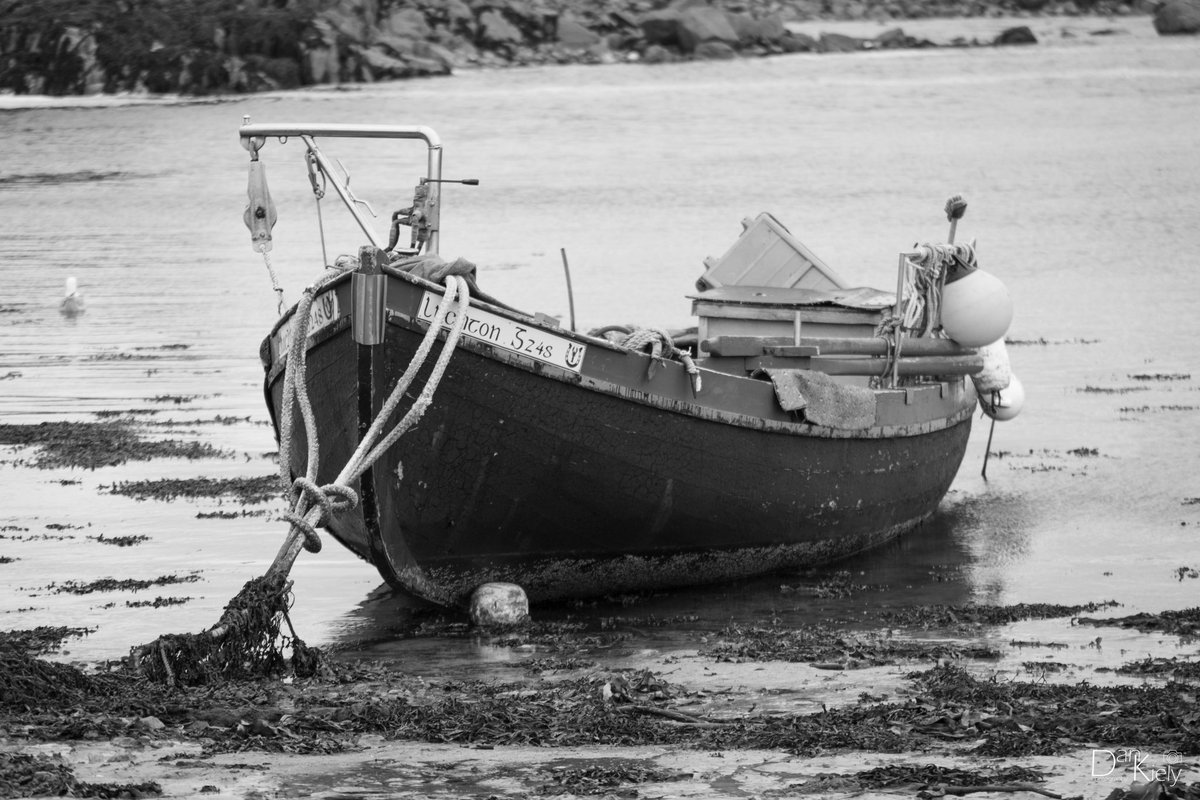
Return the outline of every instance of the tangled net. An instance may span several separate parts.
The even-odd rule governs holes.
[[[212,683],[222,679],[243,679],[275,675],[288,671],[289,665],[284,655],[285,648],[293,650],[289,670],[300,678],[317,674],[322,669],[323,657],[318,649],[309,647],[296,635],[288,614],[291,603],[291,583],[285,575],[268,574],[249,580],[226,607],[218,624],[201,633],[168,634],[131,652],[131,665],[153,680],[173,686],[192,686]],[[282,634],[281,624],[286,622],[290,635]]]

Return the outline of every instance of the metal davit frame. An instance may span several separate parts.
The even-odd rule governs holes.
[[[440,200],[442,169],[442,145],[439,135],[427,126],[415,126],[286,123],[252,124],[247,120],[238,130],[242,145],[256,160],[258,151],[270,137],[284,141],[292,137],[299,137],[303,141],[322,171],[329,177],[338,174],[328,159],[315,144],[316,137],[417,140],[425,142],[428,148],[427,173],[428,199],[425,203],[430,224],[430,235],[426,247],[429,253],[438,254],[440,241]],[[386,244],[359,209],[348,187],[339,180],[332,180],[333,187],[360,227],[374,245],[382,249]]]

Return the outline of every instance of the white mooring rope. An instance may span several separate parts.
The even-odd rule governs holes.
[[[295,312],[295,325],[284,378],[280,435],[280,475],[286,485],[290,479],[295,420],[293,408],[298,405],[308,446],[306,474],[291,482],[292,509],[282,517],[291,524],[289,534],[267,574],[288,571],[301,547],[315,553],[322,547],[316,528],[326,525],[334,513],[354,508],[358,502],[358,495],[350,486],[420,419],[428,408],[456,347],[466,320],[470,299],[468,284],[461,276],[446,276],[446,291],[430,325],[409,364],[351,457],[332,483],[320,487],[316,483],[319,460],[319,442],[306,381],[306,342],[309,313],[315,294],[339,275],[335,273],[307,288]],[[428,356],[453,304],[456,315],[441,352],[419,396],[402,418],[386,435],[380,435]],[[412,591],[428,599],[447,601],[444,590],[436,586],[414,562],[403,570],[403,576]]]

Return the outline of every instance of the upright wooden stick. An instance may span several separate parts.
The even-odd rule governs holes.
[[[576,324],[572,285],[567,256],[564,248],[560,248],[560,251],[565,274],[568,294],[570,322],[570,331],[575,332],[576,328]]]
[[[981,475],[985,481],[987,480],[986,471],[987,465],[990,454],[991,447],[995,426],[995,418],[991,418],[991,425],[989,431],[989,433]]]

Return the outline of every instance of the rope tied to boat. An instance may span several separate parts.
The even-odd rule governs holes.
[[[299,676],[315,674],[320,667],[320,655],[292,633],[290,640],[280,633],[281,619],[292,629],[288,613],[292,583],[286,576],[302,548],[316,552],[322,545],[316,528],[326,526],[336,514],[356,507],[359,494],[350,486],[425,414],[460,339],[470,305],[469,284],[459,275],[446,276],[444,297],[409,364],[349,460],[331,483],[317,486],[319,443],[306,383],[306,340],[313,299],[342,273],[332,269],[314,285],[307,287],[293,314],[293,329],[284,373],[279,456],[282,481],[290,486],[293,507],[281,517],[289,526],[286,540],[265,574],[249,581],[229,603],[216,625],[198,634],[165,635],[130,652],[131,664],[151,677],[171,685],[203,683],[226,674],[267,674],[279,669],[282,659],[281,649],[291,644],[293,669]],[[387,424],[425,362],[451,311],[457,313],[446,334],[444,345],[417,400],[386,435]],[[417,595],[449,605],[454,599],[423,572],[406,551],[408,567],[402,572],[405,585]],[[307,438],[306,474],[290,480],[297,408]]]
[[[873,387],[877,388],[892,375],[900,356],[901,344],[900,332],[902,319],[893,314],[887,314],[876,326],[873,333],[873,337],[882,339],[887,344],[887,351],[886,356],[883,360],[883,368],[879,375],[871,378],[871,383]]]
[[[906,296],[903,314],[903,327],[908,330],[918,331],[918,335],[928,336],[932,334],[940,319],[941,288],[944,284],[947,268],[958,256],[958,247],[970,248],[966,245],[957,246],[948,244],[925,244],[920,247],[921,256],[909,256],[906,260],[911,268],[906,275]]]
[[[651,359],[647,371],[647,378],[653,378],[658,366],[664,362],[664,354],[681,362],[690,378],[693,394],[701,392],[702,382],[700,373],[690,353],[677,347],[669,333],[662,328],[635,328],[616,343],[619,347],[640,352],[648,349]]]
[[[302,497],[309,507],[320,507],[320,517],[311,524],[306,518],[291,511],[285,512],[281,518],[299,529],[304,538],[304,549],[315,554],[322,549],[322,542],[316,529],[327,524],[337,512],[355,509],[359,501],[358,493],[349,487],[336,484],[328,484],[320,486],[302,475],[293,481],[291,491],[294,503]]]
[[[284,377],[280,434],[280,473],[283,481],[292,486],[293,509],[282,517],[290,524],[289,535],[267,574],[287,573],[301,546],[313,552],[321,549],[316,528],[328,524],[333,514],[356,507],[358,496],[351,487],[398,439],[418,422],[429,407],[460,339],[470,305],[470,289],[467,281],[460,275],[446,275],[443,299],[405,371],[393,388],[355,450],[333,482],[322,486],[315,484],[319,461],[319,442],[306,381],[306,348],[307,330],[312,300],[324,285],[338,276],[332,271],[325,279],[307,288],[295,312],[295,324]],[[445,327],[446,317],[452,310],[456,312],[444,345],[418,397],[399,421],[385,434],[387,424],[425,363],[439,334]],[[421,596],[447,604],[452,600],[444,589],[429,579],[413,561],[405,576],[410,590]],[[295,408],[299,410],[307,444],[305,475],[291,482],[295,418]]]

